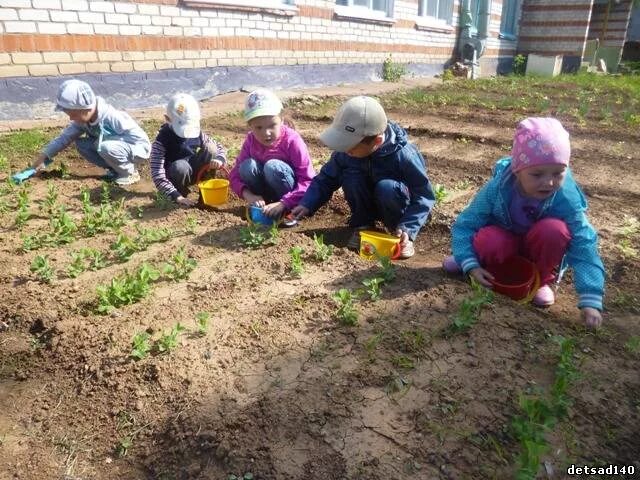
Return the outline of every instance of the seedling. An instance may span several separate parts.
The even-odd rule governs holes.
[[[125,225],[129,217],[124,208],[124,197],[117,202],[113,202],[101,203],[98,207],[94,207],[90,201],[90,196],[88,190],[84,189],[81,194],[82,200],[83,218],[81,224],[84,235],[90,237],[110,230],[115,231],[119,231],[121,227]],[[103,191],[102,196],[108,195]]]
[[[439,204],[444,201],[449,194],[449,193],[443,184],[435,184],[433,189],[434,191],[435,196],[436,204]]]
[[[323,262],[327,260],[333,254],[334,246],[325,244],[323,234],[317,236],[314,232],[314,238],[313,236],[314,244],[314,255],[317,261]]]
[[[58,217],[53,217],[50,219],[51,233],[46,241],[47,244],[58,244],[56,245],[67,244],[73,242],[75,238],[75,232],[77,231],[77,227],[70,215],[66,213],[64,207],[60,207]]]
[[[18,200],[17,204],[18,208],[17,214],[15,220],[15,224],[17,228],[21,229],[26,223],[30,217],[29,209],[29,202],[28,191],[26,187],[22,187],[18,192]]]
[[[142,360],[148,355],[152,348],[150,340],[150,335],[146,332],[141,332],[136,334],[133,338],[132,345],[132,349],[130,354],[133,359],[137,360]]]
[[[401,355],[400,355],[392,357],[392,361],[393,365],[399,368],[410,369],[411,369],[415,368],[415,364],[413,360],[409,357]]]
[[[146,249],[148,245],[155,243],[161,243],[166,241],[171,238],[173,234],[171,230],[165,227],[153,228],[143,228],[136,224],[136,229],[139,235],[136,241]]]
[[[187,278],[191,272],[197,265],[197,261],[186,254],[184,247],[180,247],[176,253],[171,259],[170,263],[165,264],[162,272],[175,282]]]
[[[361,282],[365,287],[365,292],[369,297],[372,301],[376,301],[380,299],[381,295],[381,286],[384,282],[384,278],[380,277],[373,277],[375,278],[366,279]]]
[[[9,165],[8,161],[6,157],[6,156],[0,154],[0,171],[4,171],[8,169]]]
[[[125,273],[111,280],[109,285],[97,287],[98,299],[97,311],[102,314],[109,313],[113,308],[117,308],[124,305],[132,304],[147,296],[151,289],[151,283],[159,278],[159,272],[147,263],[143,263],[134,274]]]
[[[154,203],[155,207],[161,210],[167,210],[173,207],[174,203],[170,198],[160,191],[156,191],[154,199]]]
[[[274,223],[266,232],[264,226],[251,223],[246,226],[241,228],[240,233],[240,239],[242,244],[247,248],[256,249],[266,244],[270,244],[273,245],[277,243],[279,232],[276,224]]]
[[[358,314],[354,306],[354,301],[358,296],[347,289],[343,288],[333,295],[333,299],[337,302],[338,308],[336,315],[341,324],[348,326],[355,326],[358,322]]]
[[[291,256],[291,272],[293,276],[297,277],[301,277],[303,270],[303,262],[301,256],[304,251],[301,247],[295,246],[288,251]]]
[[[195,234],[198,223],[196,217],[192,215],[188,215],[186,218],[185,223],[185,233],[191,235]]]
[[[494,297],[493,292],[482,287],[479,283],[472,281],[473,295],[464,299],[452,321],[449,327],[450,333],[457,333],[468,330],[471,326],[475,324],[483,307],[492,302]]]
[[[364,344],[365,349],[367,352],[368,357],[370,362],[373,362],[375,359],[375,351],[383,338],[383,333],[379,332],[368,339]]]
[[[101,203],[105,205],[110,204],[111,200],[111,187],[109,183],[105,181],[103,181],[101,185],[101,193],[100,195]]]
[[[181,333],[187,329],[178,322],[171,330],[169,333],[164,333],[157,342],[156,347],[159,353],[168,353],[173,350],[178,346],[178,338],[181,334]]]
[[[55,184],[49,181],[47,183],[47,194],[44,201],[42,205],[43,210],[47,215],[52,216],[58,207],[58,193]]]
[[[107,263],[106,259],[103,253],[95,249],[91,248],[82,248],[81,253],[90,261],[89,266],[89,270],[95,271],[106,267]]]
[[[133,439],[130,437],[124,437],[119,440],[117,447],[116,445],[116,451],[117,455],[121,457],[126,456],[130,448],[132,448],[133,444]]]
[[[207,332],[211,315],[209,312],[200,312],[196,314],[196,323],[198,330],[198,334],[201,336],[205,336]]]
[[[64,162],[60,162],[60,163],[57,169],[58,174],[62,179],[66,179],[70,178],[70,174],[67,166]]]
[[[376,255],[381,268],[383,269],[380,275],[383,279],[385,283],[390,283],[394,280],[396,275],[395,272],[395,267],[391,261],[389,257]]]
[[[137,252],[143,250],[147,246],[142,245],[138,242],[132,239],[124,233],[120,233],[117,237],[115,242],[111,245],[111,249],[115,252],[116,256],[120,262],[125,262],[129,261],[132,255]]]
[[[41,255],[35,257],[30,267],[30,271],[36,274],[39,280],[44,283],[51,283],[54,276],[54,272],[49,262],[48,256],[39,256]]]
[[[67,269],[68,276],[71,278],[77,278],[80,274],[86,270],[85,263],[85,254],[81,251],[79,252],[72,252],[70,253],[72,260]]]

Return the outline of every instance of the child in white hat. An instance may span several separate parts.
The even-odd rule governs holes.
[[[265,215],[276,219],[294,208],[302,197],[315,174],[307,147],[300,135],[284,121],[281,115],[283,108],[281,101],[272,91],[259,89],[250,93],[245,101],[244,116],[251,130],[247,135],[230,175],[231,187],[237,195],[251,205],[262,207]]]
[[[46,145],[41,153],[37,155],[31,165],[36,171],[44,168],[47,159],[52,160],[58,153],[74,143],[81,156],[90,162],[108,171],[103,179],[122,185],[129,185],[141,180],[135,165],[149,158],[150,150],[150,141],[143,129],[125,112],[116,109],[105,101],[102,97],[96,96],[88,84],[75,78],[64,82],[60,85],[56,103],[56,110],[65,112],[72,121],[59,136]]]
[[[200,109],[197,100],[192,96],[185,93],[178,93],[171,98],[166,108],[165,119],[166,123],[162,125],[152,146],[150,167],[152,178],[157,189],[183,207],[192,207],[196,205],[196,201],[188,198],[190,184],[194,185],[205,171],[222,167],[226,162],[226,149],[200,130]]]

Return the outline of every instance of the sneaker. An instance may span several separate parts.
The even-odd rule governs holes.
[[[346,247],[349,249],[359,251],[360,249],[360,232],[364,230],[372,230],[375,228],[372,226],[363,226],[361,227],[357,227],[353,232],[347,243]]]
[[[116,180],[117,176],[116,172],[110,169],[108,169],[105,174],[99,177],[99,180],[107,182],[112,182]]]
[[[286,228],[294,227],[294,226],[298,225],[298,221],[290,212],[282,217],[281,224],[280,222],[281,227]]]
[[[401,248],[400,254],[398,258],[401,259],[407,259],[411,257],[415,254],[415,250],[413,241],[408,240]]]
[[[442,266],[445,271],[446,272],[450,274],[457,274],[462,272],[462,270],[455,260],[456,259],[452,256],[447,256],[443,261]]]
[[[140,181],[140,177],[139,172],[135,171],[129,175],[126,176],[122,176],[115,179],[115,183],[118,185],[123,186],[131,185]]]
[[[554,304],[555,300],[555,295],[553,289],[548,285],[544,285],[538,289],[532,301],[536,306],[541,307],[546,307]]]

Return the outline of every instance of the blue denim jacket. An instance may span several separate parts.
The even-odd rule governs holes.
[[[575,288],[579,296],[578,307],[593,307],[601,310],[605,275],[604,268],[598,252],[598,236],[586,216],[587,202],[582,192],[574,180],[569,168],[561,188],[544,202],[540,210],[539,219],[551,217],[563,220],[567,225],[572,236],[563,262],[574,269]],[[456,220],[452,228],[452,248],[455,259],[465,273],[473,269],[481,266],[472,245],[474,234],[484,226],[496,225],[508,230],[512,227],[509,211],[510,196],[516,179],[510,168],[511,158],[507,157],[498,161],[494,169],[493,176],[480,190]]]

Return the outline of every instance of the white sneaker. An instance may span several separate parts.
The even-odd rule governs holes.
[[[122,176],[115,179],[115,183],[118,185],[123,186],[131,185],[140,181],[140,176],[138,172],[134,170],[134,172],[127,176]]]
[[[401,247],[400,254],[398,258],[401,259],[407,259],[411,257],[415,254],[415,250],[413,242],[411,240],[407,240],[407,242]]]

